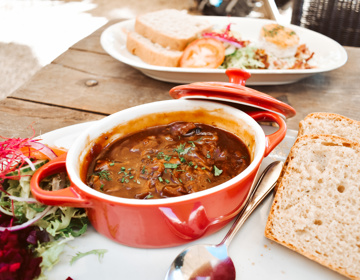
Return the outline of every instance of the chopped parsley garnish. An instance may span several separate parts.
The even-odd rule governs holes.
[[[93,174],[99,176],[100,179],[104,179],[108,181],[110,181],[111,180],[109,171],[107,170],[102,170]]]
[[[214,164],[214,176],[220,176],[223,171],[223,170],[218,169]]]
[[[210,152],[208,150],[206,156],[207,158],[211,158]]]
[[[188,153],[192,147],[189,147],[185,148],[186,143],[182,143],[175,149],[173,150],[175,151],[180,155],[184,155]]]
[[[167,168],[172,169],[176,169],[178,166],[178,164],[170,163],[164,163],[164,167]]]
[[[153,197],[154,196],[150,193],[143,199],[149,199]]]
[[[164,152],[159,152],[157,155],[157,159],[161,159],[164,158]]]
[[[189,143],[193,146],[191,147],[196,147],[195,143],[193,142],[195,141],[188,141],[188,143]]]

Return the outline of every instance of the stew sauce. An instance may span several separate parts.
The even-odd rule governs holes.
[[[183,122],[176,122],[168,125],[152,127],[124,137],[116,141],[107,147],[93,160],[88,169],[87,180],[88,185],[98,191],[114,196],[139,199],[148,199],[174,197],[205,190],[220,184],[236,176],[250,164],[250,156],[247,147],[237,136],[213,126],[195,123]]]

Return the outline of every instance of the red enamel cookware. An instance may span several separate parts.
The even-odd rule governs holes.
[[[67,154],[59,157],[40,168],[33,176],[31,182],[31,191],[37,200],[45,204],[86,208],[89,219],[94,228],[100,233],[115,241],[125,245],[144,248],[157,248],[175,246],[186,243],[218,231],[234,218],[242,208],[248,196],[262,161],[282,140],[286,133],[285,117],[292,117],[295,113],[293,108],[267,95],[245,87],[245,80],[250,76],[247,72],[231,69],[226,72],[230,78],[230,83],[197,83],[175,87],[170,91],[170,95],[176,99],[145,104],[118,112],[94,123],[76,139]],[[82,179],[88,156],[97,139],[106,136],[104,146],[125,135],[152,126],[168,124],[177,121],[184,121],[202,123],[216,126],[237,135],[248,147],[252,162],[243,172],[226,182],[212,188],[194,193],[177,197],[145,200],[116,197],[95,190],[87,186]],[[41,189],[38,184],[44,177],[62,171],[67,171],[72,185],[65,189],[50,192]],[[266,136],[258,122],[263,120],[275,122],[279,125],[277,132]],[[251,105],[263,109],[247,113],[222,102]]]

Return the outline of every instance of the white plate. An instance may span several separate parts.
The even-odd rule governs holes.
[[[177,83],[187,83],[203,81],[218,81],[229,82],[224,69],[199,69],[168,67],[149,65],[126,50],[126,30],[134,30],[134,19],[115,24],[109,27],[102,33],[100,42],[105,51],[114,58],[139,70],[148,76],[158,80]],[[344,48],[339,44],[333,40],[321,34],[295,25],[289,26],[299,35],[301,43],[305,43],[315,54],[313,59],[317,62],[318,68],[313,69],[295,70],[247,70],[252,74],[251,78],[247,81],[247,85],[271,85],[292,83],[309,76],[319,73],[330,71],[340,67],[346,63],[347,59],[347,54]],[[265,24],[273,21],[262,19],[207,16],[206,18],[216,26],[225,27],[232,22],[232,29],[239,32],[244,40],[257,41],[261,27]]]
[[[58,264],[51,270],[46,273],[49,280],[64,280],[69,276],[75,280],[123,279],[128,280],[160,280],[164,278],[172,260],[186,247],[194,243],[209,244],[216,244],[221,241],[230,227],[231,223],[216,233],[186,245],[171,248],[159,249],[142,249],[127,247],[114,242],[97,233],[91,226],[85,234],[68,243]],[[230,245],[229,252],[235,265],[238,279],[249,279],[253,280],[274,279],[280,280],[285,279],[297,280],[310,279],[325,280],[346,279],[338,274],[284,247],[269,240],[264,237],[264,229],[273,198],[271,194],[254,212],[235,237]],[[42,136],[43,142],[60,147],[69,148],[78,135],[92,123],[84,123],[53,131]],[[261,166],[261,171],[271,162],[277,160],[284,161],[297,136],[297,131],[289,130],[284,140],[263,162]],[[108,249],[101,262],[96,255],[89,255],[82,258],[70,265],[71,258],[78,252],[86,252],[95,249]],[[272,133],[275,128],[269,127],[263,127],[267,134]]]

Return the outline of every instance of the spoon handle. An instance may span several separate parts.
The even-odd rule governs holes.
[[[283,164],[281,161],[277,161],[270,164],[263,172],[260,176],[258,181],[253,190],[252,193],[243,209],[237,217],[229,231],[220,244],[224,244],[228,247],[233,238],[246,220],[255,209],[272,190],[274,187],[280,175],[282,168]]]

